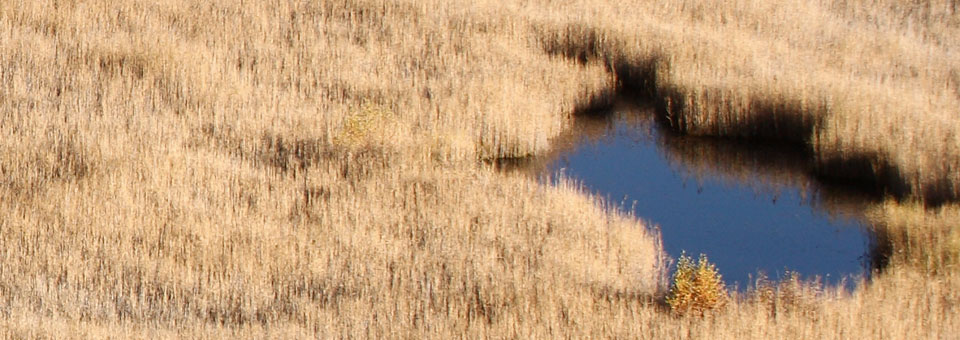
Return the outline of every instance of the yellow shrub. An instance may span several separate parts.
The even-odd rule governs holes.
[[[705,254],[701,254],[699,260],[695,261],[684,254],[680,256],[673,279],[673,284],[666,300],[674,312],[682,315],[689,313],[702,316],[705,312],[722,307],[726,304],[728,297],[722,277],[716,269],[714,264],[710,264]]]
[[[361,108],[349,116],[344,123],[343,129],[333,138],[336,144],[357,146],[373,142],[385,142],[394,140],[399,133],[397,132],[399,123],[395,113],[385,106],[370,104],[363,104]]]

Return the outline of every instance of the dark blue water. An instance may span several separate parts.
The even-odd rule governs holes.
[[[776,281],[791,270],[806,278],[817,276],[827,285],[839,284],[845,278],[847,288],[869,271],[870,234],[857,221],[857,204],[842,204],[847,200],[834,189],[825,189],[807,174],[805,157],[802,152],[757,144],[753,145],[715,139],[675,136],[657,128],[648,114],[634,108],[624,108],[600,122],[579,123],[579,134],[568,138],[568,147],[558,153],[539,170],[541,174],[571,178],[583,184],[585,189],[603,196],[651,224],[659,225],[666,252],[675,259],[684,252],[696,258],[702,252],[716,265],[726,282],[742,289],[752,284],[760,271]]]

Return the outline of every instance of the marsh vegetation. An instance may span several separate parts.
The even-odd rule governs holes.
[[[718,338],[942,338],[957,334],[960,323],[957,262],[960,179],[960,59],[956,59],[960,25],[954,1],[675,1],[671,2],[362,0],[312,1],[130,1],[12,0],[0,2],[0,333],[6,337],[288,337],[547,338],[570,337]],[[875,187],[879,199],[862,210],[884,245],[884,270],[854,293],[819,288],[799,280],[772,283],[732,299],[709,316],[678,316],[664,306],[667,279],[659,237],[637,217],[625,215],[567,182],[547,186],[522,175],[496,172],[490,161],[549,153],[579,111],[612,101],[620,93],[653,99],[666,126],[682,134],[787,142],[809,151],[817,176]]]

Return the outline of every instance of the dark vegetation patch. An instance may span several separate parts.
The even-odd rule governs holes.
[[[50,183],[76,181],[90,175],[95,169],[88,153],[84,151],[74,139],[67,136],[63,136],[43,143],[41,148],[24,153],[14,153],[0,159],[0,186],[17,195],[34,195]]]
[[[575,24],[562,27],[542,25],[535,28],[540,37],[540,47],[548,54],[563,57],[581,64],[600,62],[617,80],[616,87],[607,92],[608,97],[628,98],[639,103],[654,103],[658,123],[681,135],[711,136],[766,143],[773,142],[797,145],[807,150],[814,165],[812,171],[815,177],[829,183],[839,183],[856,186],[879,197],[889,196],[902,200],[921,200],[928,206],[937,206],[960,199],[960,190],[947,178],[924,183],[905,174],[879,153],[842,153],[836,156],[824,156],[813,147],[818,129],[831,119],[829,104],[824,100],[804,101],[797,98],[756,96],[745,98],[734,89],[685,89],[666,82],[659,77],[662,71],[671,67],[661,55],[634,56],[627,53],[624,42],[589,25]],[[590,98],[574,112],[579,116],[603,116],[605,106]],[[522,160],[502,160],[508,165],[522,164]]]
[[[382,148],[373,146],[351,147],[328,143],[324,138],[293,138],[275,134],[265,133],[258,136],[242,137],[230,127],[211,124],[202,127],[200,145],[207,145],[250,163],[258,167],[264,167],[273,169],[284,175],[296,176],[311,168],[325,168],[336,169],[341,178],[355,183],[389,166],[394,154]]]

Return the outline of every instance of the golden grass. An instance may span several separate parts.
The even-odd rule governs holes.
[[[937,203],[955,199],[960,187],[956,108],[960,102],[957,73],[960,68],[951,48],[956,45],[956,19],[949,5],[923,2],[919,4],[864,4],[823,1],[768,4],[756,1],[714,2],[680,2],[665,4],[597,5],[577,4],[594,10],[572,11],[564,22],[563,7],[544,10],[556,34],[547,34],[549,51],[586,60],[601,60],[612,69],[623,86],[650,94],[660,107],[664,119],[671,127],[688,134],[773,139],[806,144],[815,152],[821,175],[872,181],[894,195],[920,197]]]
[[[657,237],[633,218],[599,205],[568,181],[548,187],[521,176],[497,173],[482,161],[544,154],[582,108],[610,101],[615,93],[633,90],[655,99],[668,126],[689,134],[781,139],[809,147],[821,175],[870,180],[892,194],[939,204],[960,195],[958,108],[957,19],[953,2],[694,2],[648,3],[604,1],[267,1],[9,1],[0,2],[0,334],[6,337],[391,337],[898,338],[944,338],[958,332],[955,218],[956,205],[934,208],[894,202],[873,206],[869,216],[891,248],[886,270],[853,294],[786,285],[734,300],[722,313],[705,318],[674,317],[661,306],[664,267]]]

